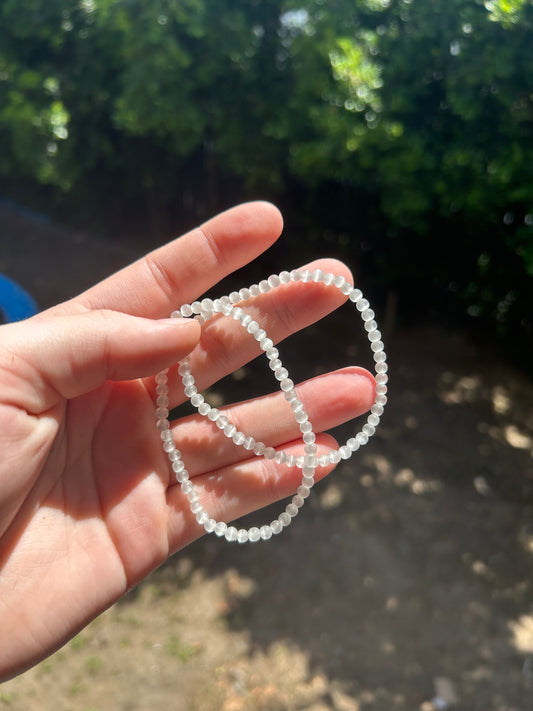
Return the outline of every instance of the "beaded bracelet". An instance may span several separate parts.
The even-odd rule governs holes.
[[[156,411],[157,425],[174,473],[188,499],[191,511],[208,533],[214,532],[218,536],[224,536],[227,541],[240,543],[267,540],[287,527],[303,505],[313,485],[316,467],[337,463],[342,459],[347,459],[374,435],[387,401],[387,367],[384,346],[370,305],[360,291],[342,277],[317,269],[312,272],[308,270],[284,272],[215,300],[207,299],[183,305],[179,310],[172,313],[171,317],[194,317],[202,324],[219,314],[233,318],[256,339],[269,360],[269,365],[291,409],[302,434],[304,445],[304,456],[291,455],[282,450],[278,451],[238,430],[232,422],[216,408],[211,407],[197,390],[188,357],[181,362],[178,369],[186,396],[201,415],[214,422],[227,438],[254,454],[288,466],[296,466],[302,469],[302,479],[296,493],[280,515],[269,524],[248,529],[239,529],[210,517],[200,502],[198,493],[190,479],[179,450],[175,445],[169,423],[167,369],[156,376],[157,407]],[[320,282],[338,289],[354,304],[361,315],[374,357],[376,374],[376,397],[366,422],[359,432],[338,449],[321,456],[317,456],[316,437],[304,407],[296,393],[294,384],[279,357],[279,351],[259,324],[237,304],[242,303],[286,283],[299,282]]]

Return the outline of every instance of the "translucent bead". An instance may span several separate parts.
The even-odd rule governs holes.
[[[262,329],[260,329],[253,334],[255,339],[259,342],[266,336],[266,331]]]
[[[227,524],[224,522],[219,521],[221,522],[216,522],[215,528],[214,529],[214,533],[218,536],[224,536],[225,532],[227,529]]]
[[[234,291],[229,294],[229,299],[232,304],[240,303],[241,299],[241,298],[239,293],[240,292]]]
[[[169,399],[168,396],[164,395],[160,395],[156,400],[156,404],[157,406],[168,407],[169,403]]]
[[[357,311],[358,309],[361,313],[362,312],[368,308],[369,308],[369,303],[366,299],[362,298],[363,299],[358,300],[356,305]]]
[[[240,299],[244,301],[245,300],[249,299],[251,295],[251,290],[247,288],[241,288],[239,291]]]
[[[188,480],[184,480],[181,484],[182,491],[187,495],[189,492],[194,490],[194,486],[191,481],[187,479]]]
[[[277,359],[279,356],[279,351],[277,348],[273,347],[264,352],[269,360]]]
[[[204,527],[207,533],[211,533],[215,531],[216,524],[217,522],[212,518],[207,517],[209,518],[204,522]]]
[[[373,310],[369,308],[367,308],[361,312],[361,317],[363,321],[370,321],[374,319],[375,314]]]
[[[353,287],[351,283],[347,282],[345,282],[340,288],[340,290],[344,295],[349,296],[349,295],[352,291]]]
[[[252,320],[245,329],[251,334],[254,335],[260,328],[259,324],[256,321]]]
[[[266,445],[262,442],[256,442],[253,448],[254,453],[258,456],[264,455],[263,454],[266,448]]]
[[[347,442],[347,446],[349,446],[351,451],[354,452],[358,450],[360,446],[360,445],[356,438],[352,437],[353,438],[349,438]]]
[[[168,408],[164,407],[158,407],[155,412],[156,417],[159,419],[168,418],[169,414],[169,412]]]
[[[251,542],[255,542],[259,540],[261,536],[259,528],[255,527],[251,527],[248,532],[248,537]]]
[[[379,352],[374,353],[374,361],[377,363],[386,361],[386,355],[383,351],[379,351]]]
[[[255,440],[253,437],[249,436],[250,437],[246,437],[242,445],[245,450],[252,450],[255,444]]]
[[[237,429],[235,425],[231,423],[228,423],[224,426],[223,431],[225,436],[229,438],[232,438],[235,433],[237,432]]]
[[[261,292],[259,285],[255,284],[250,287],[250,293],[252,297],[258,297]]]
[[[189,385],[184,388],[184,392],[185,396],[189,398],[197,394],[197,389],[195,385]]]
[[[388,377],[386,374],[382,373],[378,373],[375,378],[378,385],[383,385],[387,383],[388,381]]]
[[[225,529],[224,535],[227,541],[236,541],[237,539],[238,532],[237,528],[233,526],[230,526]]]
[[[287,454],[283,451],[276,451],[275,458],[274,456],[274,461],[278,464],[280,464],[285,463],[287,459]]]
[[[191,404],[195,407],[197,407],[204,402],[204,397],[200,394],[197,393],[191,397]]]
[[[278,358],[274,358],[269,362],[269,366],[271,370],[275,371],[282,367],[282,363],[280,359]]]
[[[327,286],[332,285],[334,280],[335,276],[334,274],[327,272],[329,273],[324,274],[323,280],[322,280],[324,284],[329,285]]]
[[[387,402],[387,397],[386,395],[382,393],[378,393],[375,401],[376,405],[380,405],[384,406]]]
[[[295,504],[291,502],[286,507],[285,511],[291,518],[295,517],[298,513],[299,509],[298,508]]]
[[[280,381],[288,377],[288,372],[286,368],[282,367],[275,370],[274,375],[277,380]]]
[[[213,302],[212,300],[208,298],[204,298],[201,302],[201,307],[203,311],[212,312],[213,310]]]
[[[306,443],[304,447],[304,451],[306,455],[312,455],[316,455],[317,449],[317,447],[313,439],[310,443]],[[309,435],[304,435],[303,439],[305,443],[306,442],[305,438]],[[315,458],[314,456],[312,457]]]
[[[167,376],[166,372],[159,372],[155,377],[155,382],[158,384],[166,384],[167,382]]]
[[[384,395],[386,394],[388,389],[386,385],[384,384],[379,384],[375,386],[375,391],[377,395]]]
[[[310,489],[314,484],[314,477],[307,476],[303,476],[301,481],[301,485]]]
[[[304,411],[300,411],[302,412],[297,412],[293,415],[297,423],[300,424],[307,422],[308,418],[308,414]]]
[[[281,282],[280,283],[280,279],[278,275],[272,275],[267,279],[268,283],[271,288],[275,288],[279,286]]]
[[[156,393],[159,394],[166,394],[168,391],[166,377],[165,375],[165,381],[163,382],[159,382],[159,383],[156,388]]]
[[[245,314],[241,320],[241,325],[245,328],[247,328],[249,324],[250,324],[252,320],[252,316],[249,314]]]
[[[180,311],[181,315],[184,317],[189,317],[193,314],[193,310],[189,304],[185,304],[181,306]]]
[[[264,450],[263,454],[266,460],[274,459],[276,452],[276,450],[272,447],[268,447]]]
[[[380,417],[376,414],[373,413],[369,415],[368,419],[368,423],[371,425],[375,427],[379,424],[380,420]]]
[[[242,445],[246,438],[246,437],[243,432],[237,431],[232,435],[232,438],[233,442],[237,445]]]
[[[318,269],[313,270],[312,275],[311,279],[315,282],[320,282],[323,280],[324,276],[324,272],[320,269],[316,268]]]
[[[188,481],[189,477],[188,472],[184,469],[183,471],[176,473],[175,477],[177,482],[183,485],[184,482],[191,483],[189,482]],[[189,496],[190,495],[194,492],[189,492]]]
[[[362,429],[363,433],[367,435],[369,437],[373,436],[375,432],[375,428],[372,424],[366,423],[363,427]]]
[[[303,457],[303,466],[308,467],[314,467],[316,464],[316,458],[314,454],[308,454]]]
[[[329,465],[330,462],[328,454],[324,454],[319,457],[319,464],[321,467],[325,467]]]
[[[375,320],[371,320],[364,323],[364,329],[369,333],[371,333],[377,330],[378,326],[377,327],[377,323]]]
[[[187,498],[191,504],[198,502],[199,504],[199,497],[200,499],[198,492],[194,488],[187,492]]]
[[[359,442],[360,446],[364,446],[368,441],[368,435],[365,433],[361,431],[356,436],[356,440]]]
[[[162,430],[168,429],[171,426],[166,418],[162,419],[158,419],[156,423],[156,425],[157,429]]]
[[[302,485],[300,485],[297,490],[297,495],[304,499],[308,497],[310,493],[310,488],[306,486]]]
[[[191,305],[192,313],[196,314],[200,314],[201,312],[201,305],[199,301],[194,301]]]
[[[168,429],[164,429],[166,430],[161,431],[160,436],[163,441],[171,440],[173,439],[173,435],[171,431]]]
[[[210,408],[210,410],[207,414],[207,418],[212,421],[215,421],[219,417],[221,413],[220,412],[217,408]]]
[[[341,288],[345,283],[345,278],[341,275],[336,275],[333,281],[333,285],[336,287]]]
[[[260,530],[260,535],[262,540],[269,540],[272,536],[272,530],[271,526],[267,525],[263,525]]]
[[[375,330],[371,332],[369,332],[368,337],[369,341],[374,342],[380,341],[381,339],[381,334],[379,330]]]
[[[164,442],[163,447],[164,451],[168,453],[174,450],[175,449],[175,445],[173,441],[169,440]]]
[[[173,311],[171,314],[171,318],[175,319],[178,318],[182,318],[182,315],[180,311]]]
[[[196,515],[196,519],[199,524],[202,525],[209,519],[209,515],[206,511],[202,510]]]
[[[203,511],[203,507],[199,501],[196,501],[190,505],[190,509],[193,514],[196,514],[202,511]]]
[[[289,392],[293,390],[294,388],[294,382],[289,378],[284,378],[280,383],[280,389],[284,392]]]
[[[202,402],[198,407],[198,411],[201,415],[205,416],[209,412],[211,408],[209,404],[206,402]]]
[[[350,293],[349,298],[351,302],[355,303],[359,302],[360,299],[362,299],[362,293],[359,289],[355,289]]]
[[[270,338],[266,337],[259,342],[259,344],[263,351],[267,351],[273,347],[273,342]]]
[[[306,269],[300,272],[302,282],[306,283],[312,280],[312,273],[310,270]]]
[[[280,524],[284,527],[288,526],[290,524],[291,520],[291,516],[285,511],[278,516],[278,520]]]
[[[304,505],[305,501],[304,497],[298,494],[297,494],[292,497],[292,504],[298,508],[300,508]]]
[[[302,279],[302,275],[300,271],[296,269],[290,272],[291,281],[293,282],[297,282],[301,280]]]
[[[288,467],[292,467],[295,466],[295,462],[296,458],[294,455],[287,455],[286,463]]]
[[[300,468],[303,468],[304,466],[304,457],[302,456],[297,456],[295,462],[296,466]]]
[[[259,282],[259,286],[261,293],[267,293],[269,292],[271,288],[267,280],[263,280]]]
[[[283,284],[286,284],[290,282],[290,273],[287,271],[282,271],[279,275],[280,282]]]
[[[382,341],[378,340],[372,342],[370,347],[373,352],[376,353],[380,352],[384,350],[384,345]]]
[[[304,434],[312,432],[312,424],[308,421],[307,421],[300,424],[300,431]]]
[[[329,453],[329,459],[330,463],[335,464],[336,464],[340,461],[341,457],[341,456],[338,450],[334,450]]]
[[[183,461],[180,459],[176,460],[172,463],[172,468],[175,473],[179,473],[185,469],[185,465]]]
[[[223,415],[220,415],[216,421],[216,425],[219,429],[224,430],[224,429],[229,423],[229,421],[227,417]]]
[[[339,454],[341,459],[345,460],[350,458],[352,454],[352,450],[346,445],[342,445],[339,450]]]
[[[168,456],[171,463],[175,462],[173,461],[178,461],[181,457],[181,453],[176,449],[172,450],[174,451],[169,452]]]
[[[238,530],[237,539],[238,543],[243,543],[247,542],[249,538],[249,534],[248,530],[244,529],[240,529]]]
[[[245,314],[242,308],[238,307],[236,307],[232,309],[231,316],[234,320],[240,320]]]
[[[388,370],[388,366],[386,362],[379,362],[378,364],[377,362],[375,369],[377,373],[386,373]]]
[[[371,413],[375,415],[379,418],[382,414],[384,410],[383,406],[381,404],[375,403],[371,408]],[[372,424],[374,424],[373,421]]]
[[[312,431],[310,432],[304,433],[302,438],[305,444],[311,444],[315,442],[316,440],[316,436]]]
[[[279,520],[275,518],[275,520],[271,522],[270,527],[272,531],[273,534],[278,534],[282,531],[283,527]]]

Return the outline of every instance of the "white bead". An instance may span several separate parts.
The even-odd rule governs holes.
[[[263,455],[266,448],[266,445],[262,442],[256,442],[253,448],[254,454],[258,455],[259,456]]]
[[[269,292],[271,288],[267,280],[262,280],[259,284],[259,288],[262,294],[267,293]]]
[[[273,534],[278,534],[282,532],[283,527],[279,520],[276,519],[271,522],[270,527],[271,530]]]
[[[235,425],[231,423],[227,423],[224,427],[223,431],[224,431],[225,436],[232,439],[233,435],[237,432],[237,429]]]
[[[249,539],[251,542],[255,542],[259,540],[261,536],[259,528],[255,527],[251,527],[249,530],[248,535]]]
[[[289,283],[291,279],[290,274],[288,271],[282,271],[279,275],[280,282],[284,284],[285,284]]]
[[[291,520],[291,516],[285,511],[278,516],[278,520],[280,524],[284,527],[288,526],[290,524]]]
[[[246,438],[246,437],[243,432],[237,431],[232,435],[232,438],[233,442],[237,445],[242,445]]]
[[[291,518],[295,517],[298,513],[298,508],[295,504],[291,502],[291,503],[287,505],[285,511]]]
[[[257,284],[255,284],[250,287],[250,293],[252,297],[257,297],[262,292]]]
[[[352,284],[348,283],[350,282],[345,282],[345,283],[341,285],[340,290],[343,294],[347,296],[352,292],[353,288]]]
[[[168,408],[164,407],[158,407],[155,412],[156,417],[159,419],[168,418],[169,414],[169,412]]]
[[[204,522],[204,527],[207,533],[215,532],[215,528],[217,523],[213,518],[209,518]]]
[[[280,283],[280,279],[278,275],[272,275],[267,279],[268,283],[271,288],[275,288],[279,286],[281,282]]]
[[[302,485],[300,485],[297,490],[297,495],[298,495],[304,499],[308,497],[310,493],[310,488],[306,486]]]
[[[284,392],[288,392],[293,390],[294,388],[294,382],[289,378],[284,378],[280,383],[280,389]]]
[[[260,535],[262,540],[269,540],[272,536],[273,531],[272,530],[271,526],[267,525],[263,525],[260,530]]]
[[[211,408],[209,404],[206,402],[202,402],[198,407],[198,412],[203,416],[207,415]]]
[[[358,300],[357,305],[356,303],[356,308],[361,312],[365,310],[369,307],[369,303],[365,298]]]
[[[263,453],[264,458],[268,460],[273,459],[274,459],[276,452],[276,450],[272,447],[266,447]]]
[[[235,541],[237,540],[238,530],[234,526],[230,526],[225,529],[224,535],[227,541]]]
[[[227,524],[224,522],[220,521],[215,523],[214,533],[218,536],[224,536],[225,532],[227,529]]]
[[[369,437],[372,437],[375,432],[375,428],[372,424],[366,423],[363,427],[361,431]]]
[[[314,282],[320,282],[323,280],[324,276],[324,272],[320,269],[316,268],[312,273],[312,277],[311,277]]]
[[[340,458],[345,460],[350,458],[352,454],[352,451],[348,445],[344,445],[339,448],[339,452]]]
[[[350,293],[349,298],[353,303],[357,303],[362,297],[362,293],[359,289],[355,289]]]
[[[180,311],[181,315],[184,317],[189,317],[193,314],[193,310],[189,304],[185,304],[181,306]]]
[[[372,413],[368,418],[368,423],[373,426],[375,427],[379,424],[380,420],[380,417],[376,414]]]
[[[189,385],[184,388],[184,393],[186,397],[190,398],[195,395],[197,394],[197,388],[193,385]]]
[[[249,534],[248,530],[244,529],[239,529],[237,536],[237,539],[238,543],[243,543],[247,542],[249,538]]]
[[[204,402],[204,397],[200,394],[197,393],[191,397],[191,404],[196,408]]]
[[[174,442],[169,440],[164,442],[163,447],[164,451],[168,453],[176,449]]]
[[[251,289],[245,288],[240,288],[239,293],[240,297],[242,301],[249,299],[251,295]]]
[[[298,494],[292,497],[292,502],[297,508],[301,508],[304,504],[305,500],[305,498]]]

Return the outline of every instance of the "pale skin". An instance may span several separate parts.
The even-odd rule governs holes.
[[[204,389],[260,353],[256,341],[232,320],[217,319],[202,328],[190,319],[168,320],[171,311],[196,299],[227,275],[254,259],[277,239],[283,227],[279,211],[268,203],[250,203],[231,209],[161,248],[71,300],[23,322],[0,327],[0,680],[9,678],[45,658],[173,554],[203,534],[172,475],[154,420],[154,373],[169,366],[171,407],[185,400],[172,365],[191,352],[191,363],[199,389]],[[172,422],[174,437],[206,509],[215,519],[229,521],[292,494],[298,486],[302,471],[256,457],[229,442],[213,424],[196,415]],[[374,379],[365,369],[348,367],[300,384],[297,390],[317,433],[368,411],[374,399]],[[288,284],[260,297],[247,307],[275,342],[325,316],[345,300],[338,290],[319,284]],[[299,430],[284,399],[273,387],[272,395],[232,405],[226,413],[238,428],[272,446],[302,453]],[[345,264],[326,258],[312,265],[353,279]],[[318,435],[319,454],[337,446],[329,435]],[[317,469],[317,477],[330,473],[332,467]],[[272,375],[265,362],[265,377]]]

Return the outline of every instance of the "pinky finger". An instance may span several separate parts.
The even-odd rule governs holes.
[[[302,481],[302,468],[292,467],[259,457],[254,457],[194,478],[194,486],[199,496],[199,501],[211,519],[227,523],[296,493]],[[175,552],[205,534],[204,526],[197,522],[195,514],[191,512],[188,498],[180,486],[171,486],[167,491],[167,501],[170,511],[168,528],[169,548],[171,552]],[[326,454],[338,446],[333,437],[322,434],[317,436],[317,455]],[[335,468],[334,463],[315,469],[315,482],[325,477]],[[303,453],[302,442],[295,442],[283,447],[286,452],[297,456]],[[270,520],[265,520],[263,524],[270,524]]]

